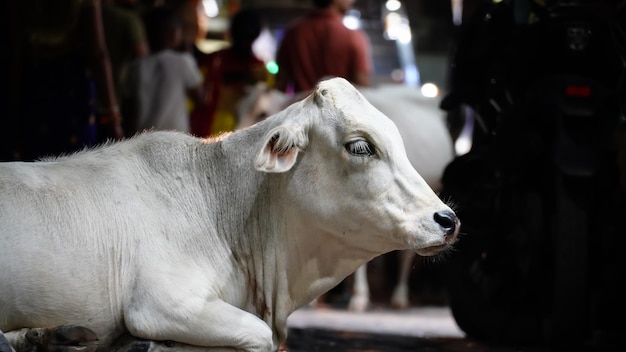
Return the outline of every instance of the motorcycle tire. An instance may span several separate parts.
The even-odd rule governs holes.
[[[549,343],[555,350],[564,351],[570,351],[583,350],[584,343],[589,337],[589,291],[588,276],[589,269],[588,246],[590,205],[592,201],[593,193],[589,184],[590,180],[568,178],[557,174],[555,189],[555,215],[553,232],[554,284],[551,311],[545,333]]]

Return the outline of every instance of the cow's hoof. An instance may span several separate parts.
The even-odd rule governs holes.
[[[358,312],[364,312],[369,308],[370,304],[369,298],[366,296],[361,296],[353,295],[349,302],[348,309],[349,311]]]
[[[49,344],[58,345],[77,345],[82,346],[93,345],[97,345],[98,337],[92,330],[81,326],[69,325],[63,325],[52,329]]]
[[[404,310],[408,309],[410,305],[408,301],[408,300],[399,299],[395,299],[390,302],[390,304],[392,309],[399,310]]]
[[[396,288],[393,293],[392,296],[390,304],[393,309],[401,310],[408,309],[410,305],[410,303],[408,297],[408,290],[405,286],[401,288]]]
[[[82,326],[68,325],[64,325],[53,328],[37,328],[29,329],[25,336],[30,345],[35,346],[37,352],[91,352],[96,351],[98,344],[98,336],[91,330]]]

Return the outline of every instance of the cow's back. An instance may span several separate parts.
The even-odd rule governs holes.
[[[158,212],[160,202],[168,202],[167,191],[159,191],[159,184],[169,182],[166,177],[173,161],[160,159],[157,150],[164,148],[174,155],[172,148],[184,148],[193,141],[181,135],[171,139],[167,133],[149,138],[140,138],[108,147],[48,161],[32,163],[0,163],[0,330],[9,331],[17,328],[51,326],[66,324],[85,324],[84,316],[94,317],[87,325],[105,339],[101,332],[119,330],[123,323],[121,298],[131,286],[138,242],[151,240],[145,236],[164,214]],[[154,169],[157,165],[163,170],[163,174],[155,174]],[[64,312],[64,316],[56,316],[54,312]]]

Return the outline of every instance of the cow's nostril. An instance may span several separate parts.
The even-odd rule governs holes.
[[[450,211],[442,211],[434,213],[434,219],[445,231],[446,235],[450,235],[454,233],[456,229],[457,222],[457,218],[455,214]]]

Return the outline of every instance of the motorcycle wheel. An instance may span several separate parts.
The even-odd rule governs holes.
[[[459,241],[455,253],[449,257],[444,265],[444,283],[447,289],[449,305],[455,320],[459,327],[469,338],[481,341],[512,343],[520,345],[539,345],[542,341],[542,325],[544,304],[538,301],[538,292],[544,291],[543,281],[520,269],[519,263],[533,263],[528,266],[536,266],[535,253],[531,253],[532,246],[521,246],[527,249],[519,251],[518,238],[528,238],[519,232],[506,235],[492,224],[485,226],[474,226],[472,219],[463,224],[465,234]],[[542,209],[541,205],[535,203],[542,201],[535,195],[525,195],[524,200],[528,209]],[[484,218],[491,218],[495,215],[489,215]],[[511,228],[505,231],[514,232]]]
[[[554,269],[554,284],[551,311],[546,329],[546,336],[548,341],[553,348],[564,351],[570,351],[581,350],[589,330],[589,303],[588,280],[589,260],[588,256],[589,208],[593,194],[590,184],[590,180],[570,178],[557,174],[555,189],[555,214],[553,231]]]

